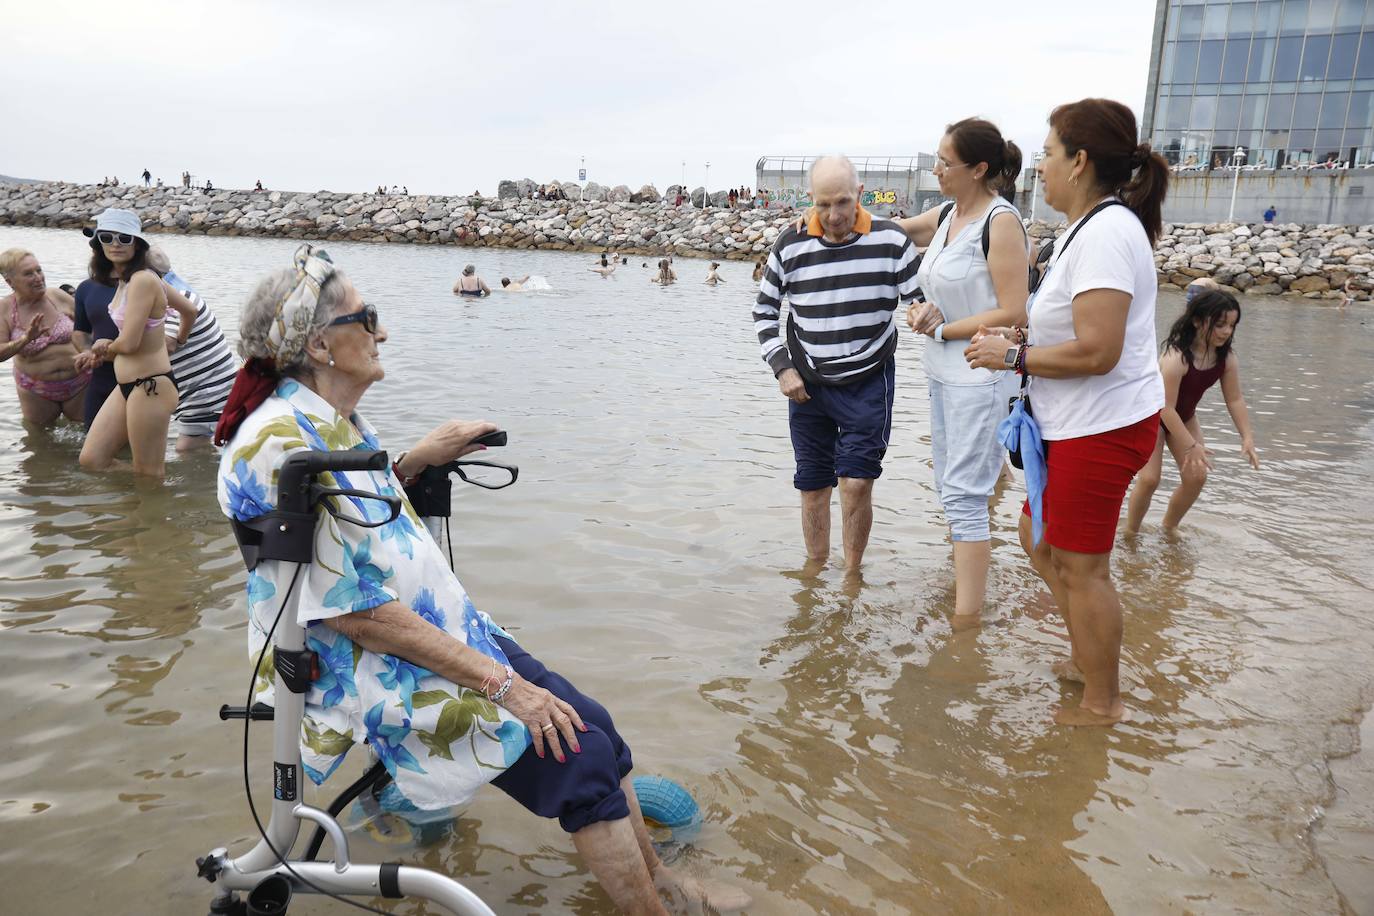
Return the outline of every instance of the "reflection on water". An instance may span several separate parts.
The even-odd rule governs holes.
[[[1265,469],[1249,472],[1216,393],[1200,409],[1219,468],[1177,540],[1158,534],[1158,512],[1113,561],[1126,610],[1125,687],[1135,720],[1109,732],[1058,730],[1048,712],[1078,693],[1050,677],[1047,663],[1065,650],[1064,633],[1014,540],[1019,484],[997,498],[989,622],[981,631],[951,632],[952,569],[930,476],[927,407],[916,346],[904,343],[889,469],[875,491],[875,527],[864,584],[846,584],[839,569],[803,572],[784,405],[751,340],[748,265],[724,264],[725,287],[701,286],[704,263],[679,264],[680,284],[659,290],[636,261],[609,281],[586,272],[589,256],[335,243],[329,247],[388,324],[387,376],[362,407],[394,451],[446,416],[492,417],[512,434],[502,458],[522,466],[519,485],[498,493],[461,491],[453,526],[462,577],[481,607],[611,708],[634,748],[638,772],[666,774],[692,787],[709,818],[682,865],[747,886],[762,913],[1340,911],[1339,897],[1312,845],[1311,828],[1331,796],[1325,753],[1351,750],[1351,723],[1374,691],[1366,613],[1374,583],[1367,556],[1374,463],[1374,343],[1366,314],[1271,300],[1248,304],[1238,343]],[[0,817],[13,840],[0,848],[12,905],[40,912],[199,912],[207,899],[190,863],[210,846],[251,841],[238,778],[238,732],[214,717],[246,684],[242,567],[213,497],[213,456],[173,460],[165,487],[80,472],[76,430],[24,431],[10,384],[0,384],[0,668],[8,751],[0,760]],[[475,801],[451,842],[401,855],[464,877],[500,911],[600,913],[608,909],[555,824],[536,821],[492,790]],[[288,258],[293,241],[167,237],[173,261],[231,327],[255,279]],[[34,248],[54,283],[80,278],[85,242],[74,232],[0,229],[0,245]],[[485,277],[547,275],[554,290],[460,303],[447,290],[469,257]],[[354,858],[392,858],[397,850],[358,833]],[[74,880],[56,863],[76,861],[96,880]],[[1367,843],[1368,833],[1346,830],[1322,842]],[[1369,862],[1374,850],[1341,848],[1346,862]],[[268,732],[257,731],[256,757],[267,758]]]

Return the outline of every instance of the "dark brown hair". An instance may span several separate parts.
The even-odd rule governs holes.
[[[93,253],[88,269],[89,277],[102,285],[115,286],[120,282],[121,278],[115,265],[105,254],[98,239],[92,238],[89,243]],[[132,277],[135,273],[148,267],[147,258],[150,246],[148,242],[141,238],[134,238],[135,253],[125,269],[124,278]]]
[[[1094,169],[1101,192],[1119,194],[1125,203],[1139,218],[1152,244],[1156,243],[1162,231],[1162,204],[1166,196],[1170,170],[1167,162],[1147,143],[1137,143],[1138,130],[1135,116],[1125,105],[1109,99],[1090,98],[1059,106],[1052,111],[1049,122],[1071,158],[1083,149]]]
[[[971,165],[986,163],[988,168],[983,180],[989,188],[1010,199],[1021,170],[1023,158],[1019,147],[1013,142],[1005,140],[999,129],[989,121],[978,118],[968,118],[946,126],[945,130],[962,162]]]

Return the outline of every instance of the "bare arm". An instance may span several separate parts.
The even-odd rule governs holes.
[[[491,289],[487,285],[483,279],[478,278],[479,287],[483,295],[491,295]]]
[[[1228,357],[1221,382],[1222,392],[1228,411],[1241,438],[1241,451],[1255,469],[1260,466],[1255,446],[1246,403],[1241,388],[1238,357],[1232,352]]]
[[[168,347],[169,353],[173,352],[189,338],[199,311],[191,300],[164,280],[162,285],[167,297],[168,308],[175,310],[179,316],[178,331],[174,338],[168,334]]]
[[[998,307],[945,325],[941,336],[946,339],[967,339],[972,337],[980,327],[1020,327],[1026,323],[1026,302],[1028,294],[1028,279],[1029,259],[1024,232],[1014,213],[1004,210],[992,218],[987,259],[988,267],[993,283]]]
[[[1176,408],[1179,388],[1187,369],[1187,364],[1182,354],[1175,350],[1169,350],[1160,359],[1159,366],[1164,385],[1165,405],[1161,414],[1161,420],[1172,440],[1187,449],[1195,442],[1195,438],[1178,415]]]
[[[903,231],[917,247],[924,248],[930,245],[939,223],[940,208],[936,207],[914,217],[909,217],[896,221]]]
[[[46,330],[41,323],[42,319],[41,315],[36,316],[22,335],[13,341],[9,340],[10,332],[10,324],[8,318],[8,309],[4,309],[5,315],[0,318],[0,362],[6,361],[17,354],[34,338]]]
[[[1124,344],[1126,323],[1132,296],[1126,292],[1110,289],[1093,289],[1079,294],[1072,302],[1072,311],[1075,339],[1057,345],[1032,347],[1025,357],[1025,364],[1029,375],[1049,378],[1068,378],[1107,374],[1118,364]]]
[[[455,638],[394,600],[368,610],[326,619],[323,624],[370,652],[398,657],[460,685],[482,692],[485,683],[487,694],[495,690],[490,679],[494,677],[497,688],[505,680],[506,672],[491,658]],[[581,752],[576,733],[587,729],[573,707],[546,690],[530,683],[517,674],[512,676],[510,688],[501,704],[523,722],[530,731],[536,754],[543,758],[546,742],[560,763],[566,758],[546,725],[552,725],[574,752]]]

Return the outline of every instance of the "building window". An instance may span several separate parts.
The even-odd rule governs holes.
[[[1299,79],[1301,82],[1318,81],[1325,78],[1331,43],[1331,35],[1310,35],[1306,39]]]
[[[1177,84],[1183,83],[1188,84],[1193,83],[1197,67],[1199,41],[1178,41],[1176,48],[1171,82]]]
[[[1276,82],[1287,82],[1296,81],[1299,69],[1303,41],[1301,37],[1290,37],[1281,37],[1278,41],[1273,73],[1273,77]]]
[[[1295,98],[1293,121],[1293,129],[1313,129],[1317,128],[1318,112],[1320,105],[1320,93],[1316,91],[1299,93]]]
[[[1224,41],[1207,40],[1201,42],[1198,67],[1196,77],[1197,83],[1217,83],[1220,79]]]
[[[1292,94],[1275,94],[1270,97],[1265,123],[1266,131],[1286,131],[1292,126],[1294,97]]]
[[[1335,13],[1336,0],[1310,0],[1307,21],[1307,32],[1328,32],[1332,30]]]
[[[1178,36],[1179,40],[1197,39],[1201,37],[1204,9],[1198,5],[1179,9],[1179,25]]]
[[[1248,38],[1252,33],[1254,26],[1255,4],[1251,2],[1236,2],[1231,5],[1228,29],[1228,34],[1230,38],[1244,37]]]
[[[1206,7],[1202,29],[1202,38],[1207,39],[1217,39],[1224,38],[1227,33],[1227,22],[1229,11],[1229,5],[1223,4],[1212,4]]]
[[[1352,29],[1358,30],[1366,13],[1367,0],[1341,0],[1336,17],[1335,27],[1337,31]]]
[[[1246,75],[1251,42],[1248,38],[1239,39],[1233,38],[1227,41],[1221,80],[1225,83],[1237,83],[1244,82]]]
[[[1306,29],[1307,19],[1307,8],[1305,0],[1289,0],[1284,5],[1281,23],[1281,35],[1302,35]]]
[[[1360,35],[1356,33],[1347,33],[1335,36],[1332,41],[1331,54],[1327,72],[1327,80],[1348,80],[1353,76]]]
[[[1280,18],[1281,4],[1276,0],[1261,0],[1256,7],[1254,29],[1256,36],[1277,37],[1280,29]]]
[[[1221,96],[1218,101],[1215,126],[1218,131],[1234,131],[1239,124],[1242,102],[1242,96]]]
[[[1275,43],[1275,38],[1256,38],[1252,44],[1246,76],[1246,82],[1266,82],[1271,78]]]
[[[1374,31],[1365,31],[1361,37],[1360,50],[1356,73],[1356,79],[1367,79],[1374,78]],[[1374,4],[1371,4],[1371,10],[1374,10]]]
[[[1204,132],[1209,131],[1214,127],[1217,105],[1217,97],[1193,97],[1188,128],[1193,132]]]

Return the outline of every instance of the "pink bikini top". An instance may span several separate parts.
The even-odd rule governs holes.
[[[34,356],[49,346],[55,344],[67,343],[71,341],[73,329],[73,320],[64,313],[59,312],[59,320],[45,332],[34,338],[21,349],[21,354],[25,356]],[[12,297],[9,339],[13,341],[23,336],[28,328],[20,326],[17,297]]]
[[[127,303],[128,282],[120,284],[117,306],[110,308],[109,315],[114,324],[122,331],[124,326],[124,321]],[[164,324],[166,316],[165,310],[162,317],[146,319],[145,330],[150,331]]]

